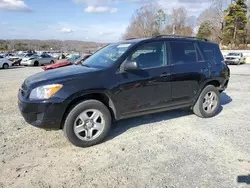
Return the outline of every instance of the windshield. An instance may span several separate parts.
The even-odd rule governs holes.
[[[240,56],[240,54],[236,53],[229,53],[228,56]]]
[[[74,63],[77,61],[79,61],[81,58],[81,56],[72,56],[72,57],[67,59],[67,61],[70,61]]]
[[[84,60],[84,65],[90,66],[91,67],[100,67],[105,68],[110,66],[114,64],[118,58],[126,52],[132,45],[131,43],[126,43],[122,44],[112,44],[105,47],[101,49],[88,58],[85,62]]]

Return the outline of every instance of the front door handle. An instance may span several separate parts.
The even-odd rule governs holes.
[[[165,72],[161,74],[160,77],[163,77],[170,76],[170,73],[165,73]]]

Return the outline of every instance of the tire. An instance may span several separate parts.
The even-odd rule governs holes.
[[[39,66],[39,62],[37,61],[35,61],[34,64],[34,66]]]
[[[102,103],[100,101],[94,100],[87,100],[78,104],[74,107],[72,109],[68,114],[65,120],[64,126],[63,129],[65,137],[74,145],[78,147],[87,147],[101,143],[109,133],[111,126],[111,116],[110,112],[106,106]],[[95,122],[96,122],[99,121],[98,125],[103,127],[98,131],[92,129],[95,129]],[[96,115],[92,114],[91,115],[91,111],[95,111],[97,115],[96,116],[96,117],[91,117]],[[93,135],[91,139],[90,137],[90,133],[87,132],[92,132],[91,135]],[[98,115],[101,114],[100,116]],[[93,133],[96,132],[95,134]]]
[[[8,63],[4,63],[2,68],[4,69],[8,69],[9,68],[9,64]]]
[[[50,64],[53,64],[54,63],[53,59],[51,62],[50,60]]]
[[[200,94],[199,98],[198,99],[193,107],[193,112],[198,116],[204,118],[209,118],[215,116],[219,108],[220,104],[220,97],[218,89],[214,86],[213,85],[209,85],[205,87]],[[206,100],[206,98],[210,98],[210,96],[215,96],[214,99],[216,99],[216,102],[214,102],[215,100],[210,99]],[[212,94],[213,92],[213,95],[208,95],[211,94]],[[208,107],[204,107],[208,105]]]

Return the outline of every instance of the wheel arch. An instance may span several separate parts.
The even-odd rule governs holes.
[[[101,102],[107,107],[110,112],[112,119],[114,122],[117,118],[117,112],[114,104],[112,100],[106,93],[98,92],[92,92],[94,93],[90,93],[76,97],[68,103],[67,107],[63,115],[63,118],[61,124],[61,128],[63,128],[64,123],[68,113],[69,113],[72,108],[73,108],[78,104],[84,101],[92,99],[97,100]]]
[[[219,87],[221,84],[218,80],[214,79],[210,79],[204,82],[202,83],[204,84],[201,84],[197,93],[195,97],[193,102],[195,103],[198,99],[201,93],[206,86],[211,85],[216,86],[214,87]]]
[[[216,87],[218,87],[222,84],[217,80],[209,80],[206,82],[205,83],[202,89],[208,85],[212,85]]]

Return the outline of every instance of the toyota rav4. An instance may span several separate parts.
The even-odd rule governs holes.
[[[191,37],[177,36],[159,36],[159,37],[143,39],[132,39],[108,45],[99,50],[80,65],[74,65],[46,71],[31,76],[25,80],[20,89],[18,94],[20,111],[27,122],[32,125],[40,128],[49,129],[62,129],[70,142],[75,145],[81,147],[86,147],[97,144],[104,140],[110,130],[112,123],[118,120],[153,113],[187,107],[191,109],[197,115],[204,118],[208,118],[215,115],[220,105],[220,97],[219,93],[226,89],[229,81],[230,71],[228,67],[224,62],[218,44],[201,39]]]

